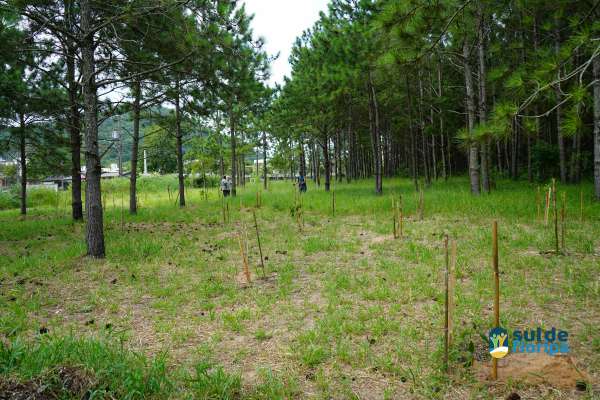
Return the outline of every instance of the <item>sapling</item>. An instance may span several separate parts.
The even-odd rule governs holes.
[[[240,250],[240,254],[242,259],[243,267],[244,274],[246,278],[248,284],[250,284],[251,280],[246,251],[245,245],[244,241],[240,232],[238,232],[238,239]]]
[[[260,238],[260,236],[257,219],[255,210],[252,211],[254,220],[257,239],[257,242],[259,250],[261,266],[263,277],[266,277],[266,274],[262,249]]]

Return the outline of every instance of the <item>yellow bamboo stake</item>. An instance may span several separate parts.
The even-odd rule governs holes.
[[[538,185],[537,189],[536,198],[537,216],[537,217],[538,222],[541,218],[541,197],[540,188]]]
[[[238,238],[240,249],[240,254],[242,259],[243,265],[243,270],[248,284],[250,284],[251,280],[248,262],[245,250],[245,246],[243,243],[242,234],[238,232]]]
[[[499,327],[500,325],[499,317],[500,313],[499,307],[500,291],[499,278],[498,255],[498,222],[494,220],[492,230],[492,259],[494,278],[494,327]],[[495,380],[497,379],[497,359],[493,357],[492,366],[492,379]]]
[[[584,202],[583,189],[580,189],[580,221],[583,222],[584,218]]]
[[[554,178],[552,181],[552,200],[554,215],[554,227],[555,245],[555,249],[557,255],[559,252],[559,238],[558,221],[557,198],[556,184],[556,180]]]
[[[452,344],[453,320],[454,308],[455,278],[456,265],[457,257],[457,245],[456,240],[451,240],[450,272],[449,279],[449,290],[448,313],[448,346],[451,348]]]
[[[449,259],[448,236],[447,233],[444,237],[445,270],[445,305],[444,328],[444,369],[447,373],[448,369],[448,361],[449,339],[449,278],[449,272],[450,266]]]
[[[564,192],[562,193],[561,212],[561,247],[563,252],[567,251],[566,250],[565,245],[565,232],[566,228],[565,224],[566,210],[566,193]]]

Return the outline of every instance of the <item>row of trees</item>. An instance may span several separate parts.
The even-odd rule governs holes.
[[[600,200],[600,8],[593,1],[462,1],[332,0],[327,13],[322,13],[318,22],[297,39],[291,55],[293,70],[272,110],[273,131],[279,148],[293,157],[301,174],[306,174],[308,168],[315,179],[319,179],[320,163],[324,166],[326,191],[334,173],[337,178],[374,177],[376,193],[382,193],[382,176],[409,173],[415,183],[449,177],[455,171],[468,171],[473,194],[491,191],[497,176],[543,180],[555,175],[564,183],[577,182],[594,174],[596,197]]]
[[[209,131],[216,131],[221,142],[223,129],[229,133],[235,192],[236,165],[240,162],[236,149],[238,140],[248,126],[247,116],[262,109],[271,92],[262,84],[268,76],[268,59],[260,40],[255,41],[249,26],[251,19],[235,0],[156,0],[112,1],[84,0],[38,1],[0,0],[0,96],[1,150],[17,149],[21,166],[21,213],[26,214],[27,168],[34,154],[46,151],[56,157],[64,149],[71,153],[69,162],[72,178],[72,215],[74,220],[83,220],[81,154],[85,161],[85,193],[86,237],[88,256],[105,257],[101,188],[101,158],[112,145],[102,141],[98,134],[99,126],[110,117],[126,114],[132,121],[131,136],[130,213],[137,213],[137,184],[139,149],[145,132],[165,131],[174,139],[179,181],[179,205],[185,207],[184,149],[188,140]],[[151,119],[155,129],[141,130],[140,121]],[[168,111],[155,114],[156,109]]]

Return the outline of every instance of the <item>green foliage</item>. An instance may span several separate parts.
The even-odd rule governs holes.
[[[58,392],[62,398],[75,398],[87,393],[92,397],[110,397],[127,399],[160,398],[167,395],[173,388],[172,383],[167,373],[166,359],[160,356],[151,360],[125,349],[113,342],[102,339],[81,339],[70,337],[43,337],[33,342],[25,342],[19,339],[0,343],[0,374],[13,376],[23,382],[41,378],[48,383],[56,382],[57,387],[44,388],[49,392]],[[82,393],[69,393],[68,386],[61,383],[60,367],[70,367],[77,374],[63,379],[74,379],[73,386],[83,384]]]

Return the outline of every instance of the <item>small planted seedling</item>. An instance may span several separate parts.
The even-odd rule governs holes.
[[[266,277],[266,273],[265,269],[264,260],[262,249],[258,224],[256,214],[254,210],[252,211],[254,220],[257,239],[258,249],[259,247],[260,260],[263,278]]]
[[[245,235],[245,232],[238,232],[238,239],[240,250],[240,255],[243,267],[243,271],[247,282],[250,285],[251,281],[247,252],[247,243]]]

